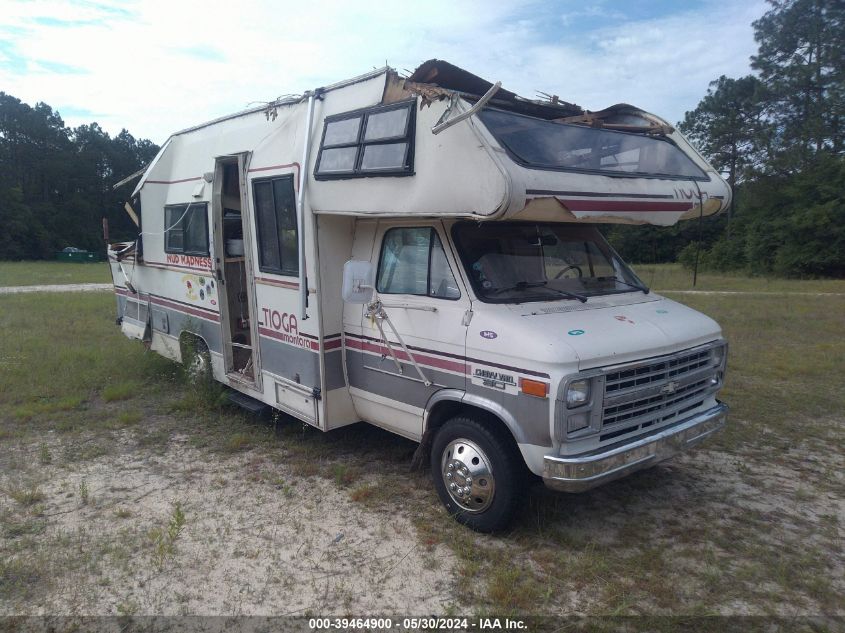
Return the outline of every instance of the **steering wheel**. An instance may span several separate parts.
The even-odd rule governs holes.
[[[569,265],[561,270],[555,275],[554,279],[560,279],[564,274],[570,270],[575,270],[577,273],[577,277],[579,278],[583,277],[583,273],[581,268],[576,265]]]

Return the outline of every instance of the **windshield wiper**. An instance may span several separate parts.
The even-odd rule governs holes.
[[[650,289],[644,285],[636,284],[631,283],[623,280],[615,276],[608,276],[604,277],[596,277],[596,281],[613,281],[632,287],[641,291],[646,295],[650,293]]]
[[[518,282],[512,286],[503,288],[498,288],[488,292],[488,296],[492,296],[509,291],[520,291],[533,288],[541,288],[555,292],[563,296],[573,299],[577,299],[583,303],[587,301],[587,297],[579,294],[547,286],[548,281],[534,281],[536,282],[522,281]]]

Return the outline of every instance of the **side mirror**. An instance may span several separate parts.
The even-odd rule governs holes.
[[[375,288],[374,287],[375,272],[372,263],[368,261],[349,260],[344,264],[343,271],[342,297],[345,302],[356,304],[366,304],[372,301]]]

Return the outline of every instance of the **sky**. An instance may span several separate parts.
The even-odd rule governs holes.
[[[241,0],[193,2],[177,0],[127,0],[119,3],[82,0],[0,0],[0,89],[32,105],[41,100],[58,110],[69,127],[95,121],[113,135],[125,127],[135,136],[161,144],[172,132],[263,102],[340,81],[388,64],[403,73],[434,57],[446,60],[528,98],[544,92],[594,111],[619,102],[631,103],[675,123],[698,104],[710,82],[723,74],[735,78],[750,73],[750,56],[756,52],[751,22],[767,11],[764,0],[522,0],[334,1]]]

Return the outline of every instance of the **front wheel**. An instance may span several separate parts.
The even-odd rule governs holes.
[[[494,532],[503,530],[509,525],[519,505],[522,473],[520,458],[516,450],[497,433],[472,417],[460,416],[447,421],[435,436],[431,454],[431,469],[436,489],[441,500],[449,512],[457,521],[479,532]]]

